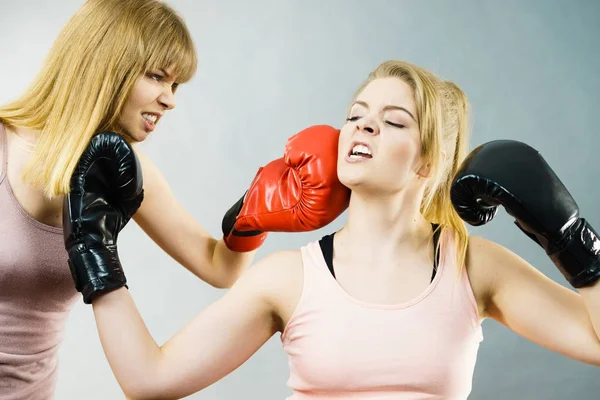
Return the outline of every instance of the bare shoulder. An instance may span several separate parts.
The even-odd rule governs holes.
[[[303,271],[301,251],[297,249],[279,251],[266,256],[257,262],[247,270],[243,274],[233,286],[230,291],[243,290],[250,290],[265,303],[272,312],[279,331],[283,330],[285,323],[290,317],[299,301],[303,284]]]
[[[150,157],[140,150],[138,145],[133,147],[139,161],[142,172],[144,195],[144,201],[134,218],[146,230],[149,226],[153,225],[153,219],[163,220],[159,216],[164,214],[165,210],[170,210],[168,206],[173,207],[174,199],[167,182],[159,170]]]
[[[510,258],[515,256],[506,248],[494,242],[478,236],[470,236],[467,250],[466,263],[466,267],[469,278],[479,309],[480,315],[484,318],[489,317],[489,309],[498,275],[503,259]]]
[[[523,285],[523,282],[541,282],[550,280],[524,259],[512,251],[497,243],[480,237],[470,237],[467,253],[467,271],[481,311],[483,308],[483,315],[489,316],[496,312],[496,297]]]
[[[143,175],[144,183],[152,178],[158,171],[158,169],[154,163],[150,158],[150,157],[143,152],[138,145],[134,145],[133,147],[141,166]]]

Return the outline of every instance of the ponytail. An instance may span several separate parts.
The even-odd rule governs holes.
[[[453,178],[456,174],[467,153],[470,128],[469,120],[470,114],[470,109],[467,97],[454,82],[441,82],[440,92],[443,111],[442,147],[445,152],[445,158],[441,164],[439,175],[438,184],[434,186],[435,190],[430,203],[423,211],[425,218],[429,221],[438,225],[442,231],[449,228],[455,234],[456,260],[460,273],[465,265],[468,242],[468,232],[465,224],[455,210],[451,202],[450,193]],[[439,245],[436,254],[439,249]]]
[[[379,78],[395,77],[405,82],[413,89],[416,103],[422,144],[422,155],[429,163],[431,174],[420,209],[423,216],[431,223],[437,225],[436,231],[443,232],[446,228],[455,235],[455,239],[458,273],[462,272],[465,264],[468,239],[466,226],[453,207],[450,195],[452,181],[465,157],[468,148],[469,122],[469,103],[463,91],[453,82],[443,81],[435,74],[407,62],[396,60],[389,60],[379,65],[367,78],[356,92],[355,97],[373,80]],[[439,253],[439,240],[434,252]]]

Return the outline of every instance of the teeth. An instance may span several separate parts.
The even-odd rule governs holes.
[[[155,123],[157,119],[157,116],[152,114],[144,113],[143,112],[142,117],[152,123]]]
[[[354,146],[351,152],[351,155],[372,155],[371,150],[367,147],[363,145],[359,144],[358,144]]]

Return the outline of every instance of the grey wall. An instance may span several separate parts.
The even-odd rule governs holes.
[[[470,97],[475,117],[471,147],[496,138],[520,139],[539,149],[575,197],[584,215],[600,230],[599,166],[595,158],[600,148],[597,118],[600,104],[600,23],[600,2],[589,0],[430,1],[286,0],[170,1],[187,20],[197,44],[200,60],[198,76],[178,91],[178,104],[143,147],[161,169],[178,198],[209,231],[219,236],[221,214],[243,193],[259,166],[281,155],[287,137],[308,125],[324,123],[340,126],[352,92],[371,69],[384,59],[399,58],[414,62],[460,84]],[[600,370],[554,354],[523,339],[492,320],[486,322],[471,395],[472,399],[597,399],[600,392]],[[163,253],[136,225],[129,224],[119,242],[133,297],[158,343],[164,342],[199,311],[224,293],[199,281]],[[59,30],[82,1],[0,0],[0,103],[15,97],[31,79]],[[71,314],[62,348],[58,399],[114,399],[123,398],[106,362],[98,340],[91,308],[79,302]],[[192,399],[284,398],[287,394],[288,366],[277,335],[243,366]],[[510,248],[556,281],[567,283],[539,248],[515,228],[503,210],[492,224],[471,231]],[[321,231],[303,234],[271,234],[256,258],[284,248],[296,248],[340,227],[346,215]]]

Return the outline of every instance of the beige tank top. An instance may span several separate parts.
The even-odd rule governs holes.
[[[440,260],[435,277],[426,290],[409,301],[394,305],[374,304],[354,298],[340,286],[330,272],[318,242],[313,242],[301,248],[304,272],[303,290],[298,304],[281,337],[283,348],[287,354],[290,373],[288,384],[293,393],[287,399],[324,399],[466,400],[471,391],[473,374],[480,343],[483,339],[476,301],[465,270],[458,276],[452,235],[444,230],[440,238]]]

